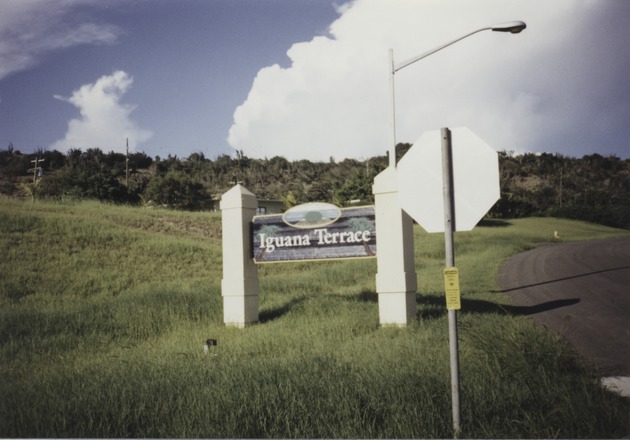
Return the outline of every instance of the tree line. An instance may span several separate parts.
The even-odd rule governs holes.
[[[373,178],[388,166],[387,156],[378,156],[363,160],[347,159],[342,161],[314,162],[306,160],[290,161],[280,156],[261,159],[248,158],[241,150],[232,157],[224,154],[208,160],[203,153],[194,153],[185,158],[169,155],[165,158],[152,158],[141,151],[127,155],[112,152],[106,153],[97,148],[84,150],[73,149],[65,153],[42,150],[29,154],[23,154],[11,145],[0,152],[0,194],[10,197],[24,197],[50,199],[86,199],[188,210],[216,210],[220,195],[239,182],[261,199],[281,199],[287,207],[311,201],[329,202],[342,206],[352,203],[373,203],[372,188]],[[514,218],[534,216],[551,216],[578,219],[630,229],[630,160],[596,154],[575,158],[557,154],[515,154],[503,151],[499,153],[501,197],[488,215],[495,218]],[[398,161],[412,145],[402,142],[396,147]]]

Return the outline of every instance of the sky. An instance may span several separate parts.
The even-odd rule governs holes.
[[[596,153],[630,159],[630,26],[630,2],[623,0],[255,0],[0,0],[0,150],[10,146],[25,153],[46,149],[59,150],[98,148],[104,151],[124,152],[127,139],[130,151],[142,151],[152,157],[173,155],[183,159],[196,152],[211,159],[238,151],[255,158],[282,156],[290,160],[364,159],[386,153],[393,141],[414,143],[423,133],[445,127],[468,127],[493,148],[517,154],[546,152],[575,157]],[[519,19],[528,25],[521,34],[481,31],[395,73],[395,135],[391,122],[390,47],[396,64],[484,27]]]

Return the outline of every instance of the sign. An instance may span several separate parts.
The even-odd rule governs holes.
[[[460,293],[459,282],[458,269],[454,267],[444,269],[444,280],[446,299],[446,306],[448,310],[461,310],[461,297]]]
[[[252,257],[256,263],[282,262],[325,259],[354,258],[367,258],[376,256],[376,235],[374,206],[341,209],[329,203],[308,203],[293,207],[283,214],[254,216],[252,223]]]
[[[454,223],[456,231],[466,231],[472,229],[500,197],[500,191],[498,157],[497,152],[466,127],[451,129],[452,137],[454,201],[455,209]],[[398,182],[400,205],[410,216],[428,232],[444,232],[444,213],[441,138],[440,130],[424,133],[398,163]]]

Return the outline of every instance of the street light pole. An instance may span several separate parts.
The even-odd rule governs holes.
[[[390,91],[391,113],[391,118],[390,122],[391,126],[391,136],[389,154],[389,166],[395,169],[396,165],[395,151],[396,143],[396,122],[395,99],[395,88],[394,77],[396,70],[395,70],[393,49],[389,48],[389,53],[390,75],[389,74],[390,82]]]
[[[391,116],[391,137],[389,153],[389,166],[396,168],[395,148],[396,146],[396,123],[395,100],[395,88],[394,75],[399,71],[404,68],[462,40],[477,33],[488,30],[499,32],[506,32],[514,34],[519,33],[526,28],[526,24],[521,21],[512,21],[514,22],[503,23],[481,28],[455,39],[412,58],[397,64],[394,63],[393,49],[389,49],[390,77]]]
[[[389,153],[389,165],[393,171],[396,167],[396,123],[395,100],[395,89],[394,76],[398,71],[439,51],[477,33],[488,30],[499,32],[519,33],[527,27],[523,21],[515,21],[481,28],[446,43],[408,60],[395,64],[393,54],[393,49],[389,49],[390,75],[391,116],[391,141]],[[447,267],[454,268],[453,238],[455,213],[452,204],[452,155],[449,129],[443,129],[442,135],[443,169],[443,178],[449,181],[444,184],[445,235],[445,247]],[[449,310],[448,314],[452,405],[453,430],[454,438],[458,438],[461,432],[460,409],[459,364],[457,326],[457,317],[456,310]]]

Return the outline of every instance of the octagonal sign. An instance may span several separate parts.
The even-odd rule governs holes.
[[[500,197],[498,157],[497,152],[466,127],[451,129],[451,138],[453,167],[454,205],[455,230],[460,231],[472,230],[481,219]],[[428,232],[444,232],[444,213],[442,163],[441,130],[424,133],[398,163],[398,182],[400,205],[410,216]]]

